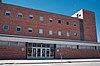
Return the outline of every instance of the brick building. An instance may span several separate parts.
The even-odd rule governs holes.
[[[26,8],[25,7],[17,6],[9,4],[0,3],[0,59],[54,59],[62,57],[63,58],[100,58],[100,44],[98,43],[97,42],[96,27],[95,20],[95,16],[94,12],[88,11],[83,9],[71,16],[67,16],[59,14],[52,13],[38,10]]]

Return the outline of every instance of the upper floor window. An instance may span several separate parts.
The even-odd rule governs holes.
[[[6,15],[9,16],[10,16],[11,12],[10,11],[6,11]]]
[[[51,30],[49,30],[49,35],[53,35],[53,31]]]
[[[61,36],[62,35],[61,31],[58,31],[58,36]]]
[[[22,13],[18,13],[18,17],[21,18],[23,17]]]
[[[54,20],[51,18],[49,18],[49,21],[52,22]]]
[[[3,28],[3,29],[7,31],[8,29],[9,31],[9,26],[8,25],[4,25]]]
[[[43,34],[43,29],[39,29],[39,34]]]
[[[34,30],[32,28],[28,28],[28,32],[32,33],[31,32]]]
[[[60,25],[62,21],[60,20],[58,20],[58,22]]]
[[[43,21],[44,19],[44,17],[42,16],[40,16],[40,21]]]
[[[78,23],[74,22],[74,26],[77,26],[77,24]]]
[[[70,22],[66,22],[66,25],[69,26],[70,24]]]
[[[29,15],[29,19],[33,19],[33,15]]]
[[[20,32],[21,31],[21,27],[19,26],[17,26],[16,29],[17,32]]]
[[[68,31],[66,34],[67,37],[70,37],[70,33]]]
[[[74,33],[74,36],[77,37],[79,35],[76,33]]]

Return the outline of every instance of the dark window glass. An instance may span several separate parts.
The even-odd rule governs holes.
[[[58,23],[61,24],[61,20],[58,20]]]
[[[67,24],[69,27],[70,23],[71,22],[66,22],[66,26]]]
[[[4,25],[3,29],[4,27],[4,30],[7,30],[5,31],[9,30],[9,26],[8,25]]]
[[[19,32],[21,31],[21,27],[17,26],[17,27],[16,31]]]

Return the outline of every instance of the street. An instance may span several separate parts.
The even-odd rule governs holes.
[[[1,66],[100,66],[100,62],[78,62],[74,63],[54,63],[42,64],[4,64],[0,65]]]

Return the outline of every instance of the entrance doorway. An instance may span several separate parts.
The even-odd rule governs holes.
[[[39,58],[54,58],[54,48],[52,43],[52,45],[48,44],[39,44],[33,43],[29,43],[27,49],[27,58],[32,58],[30,59],[34,58],[32,59]]]

